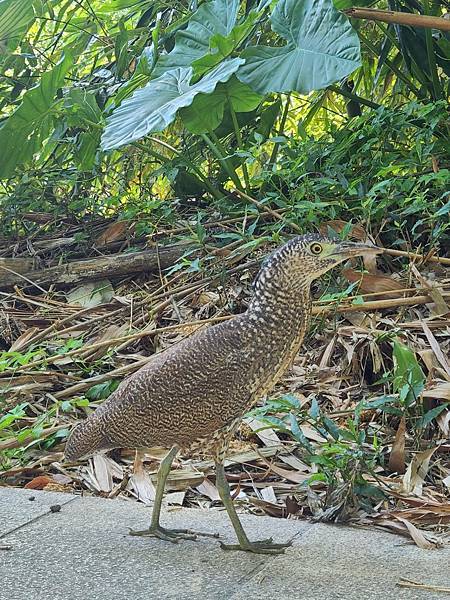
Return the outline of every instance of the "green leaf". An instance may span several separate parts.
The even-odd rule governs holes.
[[[175,37],[175,45],[172,51],[167,55],[160,57],[153,72],[153,77],[158,77],[169,70],[174,68],[191,66],[194,61],[209,53],[209,43],[212,36],[218,34],[225,36],[231,33],[236,21],[239,4],[239,0],[214,0],[210,2],[205,2],[192,16],[186,29],[178,31]]]
[[[394,379],[393,383],[395,392],[400,394],[400,398],[408,405],[414,402],[423,390],[426,378],[417,360],[414,352],[406,346],[398,342],[394,342],[393,348],[394,370]]]
[[[123,20],[120,20],[118,24],[119,28],[119,33],[115,39],[115,49],[116,71],[117,77],[122,77],[124,72],[128,66],[129,58],[128,52],[129,32],[125,27]]]
[[[211,95],[202,94],[198,94],[194,99],[191,106],[184,108],[180,111],[180,115],[186,127],[191,133],[196,134],[207,133],[216,129],[222,121],[223,117],[226,100],[226,96],[223,91],[217,88]]]
[[[65,429],[61,429],[54,434],[54,439],[64,439],[68,437],[69,435],[69,429],[63,428]]]
[[[10,53],[16,48],[22,37],[26,33],[34,18],[33,2],[30,0],[0,0],[0,52],[7,48]]]
[[[26,401],[25,403],[20,404],[15,407],[5,415],[0,418],[0,430],[6,428],[10,425],[16,420],[21,418],[25,416],[25,408],[29,405]]]
[[[193,73],[193,68],[177,68],[166,73],[157,79],[151,81],[143,88],[137,91],[128,99],[124,100],[120,107],[108,118],[106,127],[102,137],[102,148],[107,151],[132,142],[152,132],[161,131],[174,121],[177,111],[182,108],[191,105],[196,95],[200,93],[209,94],[213,92],[219,82],[227,81],[243,62],[241,59],[235,58],[223,62],[194,85],[190,84]]]
[[[333,420],[328,417],[324,416],[322,418],[323,424],[326,429],[336,441],[339,440],[341,432],[340,428],[339,428]]]
[[[74,160],[77,166],[80,171],[91,171],[95,165],[100,139],[100,132],[96,131],[92,132],[90,131],[80,132],[77,146],[74,151]]]
[[[234,111],[238,113],[241,112],[249,112],[255,109],[260,103],[262,99],[261,95],[256,93],[248,86],[239,81],[234,75],[224,86],[227,97],[231,103]]]
[[[16,167],[28,162],[41,147],[43,142],[49,136],[53,126],[54,110],[55,104],[60,101],[54,101],[57,90],[63,86],[65,75],[74,62],[72,56],[66,52],[63,59],[51,70],[43,74],[39,84],[25,93],[22,102],[15,112],[10,115],[0,130],[0,147],[2,151],[2,156],[0,160],[0,177],[9,177],[13,174]]]
[[[359,495],[370,498],[380,499],[385,499],[386,495],[383,490],[370,483],[365,483],[359,482],[361,483],[355,483],[354,490],[357,495]]]
[[[90,403],[88,399],[86,398],[81,398],[77,400],[76,399],[75,403],[77,407],[84,407],[89,406]]]
[[[301,485],[303,485],[307,484],[308,486],[317,481],[324,482],[328,481],[327,480],[327,476],[323,473],[316,473],[309,477],[308,480]]]
[[[313,396],[311,403],[311,407],[309,411],[309,414],[313,419],[317,419],[320,413],[320,409],[316,398],[314,397]]]
[[[222,121],[226,102],[230,102],[235,112],[249,112],[253,110],[260,104],[262,97],[254,92],[250,87],[242,83],[233,75],[228,82],[218,85],[213,93],[209,95],[203,94],[198,94],[190,106],[181,110],[180,115],[187,129],[192,133],[197,134],[206,133],[215,130]]]
[[[252,29],[260,13],[253,10],[248,15],[246,19],[239,25],[235,25],[228,35],[223,35],[220,33],[216,33],[210,38],[209,42],[210,48],[209,53],[196,60],[192,64],[195,75],[200,75],[207,71],[232,53],[246,37]]]
[[[361,64],[359,39],[346,17],[335,9],[331,0],[279,0],[271,16],[272,29],[289,42],[283,47],[254,46],[245,50],[242,55],[246,62],[237,74],[238,78],[249,85],[259,93],[297,91],[306,94],[313,90],[323,88],[347,76]]]
[[[102,117],[102,113],[97,103],[94,91],[90,92],[84,89],[78,87],[76,88],[71,88],[65,96],[65,100],[64,104],[68,111],[68,121],[69,125],[78,126],[85,121],[98,124]]]
[[[446,215],[449,213],[450,213],[450,199],[447,203],[434,213],[434,217],[438,217]]]
[[[356,0],[333,0],[333,3],[336,9],[340,11],[350,8],[356,5],[359,7],[362,7],[369,6],[373,4],[373,0],[357,0],[357,2],[354,1]]]
[[[91,387],[86,393],[86,397],[91,400],[98,400],[107,398],[119,385],[119,381],[112,379],[114,380],[109,380],[103,383],[97,384]],[[76,403],[79,406],[85,406],[86,404],[80,402],[80,401]]]
[[[314,451],[312,446],[304,434],[300,427],[294,414],[290,413],[289,415],[291,430],[293,437],[304,447],[305,447],[312,455]]]
[[[259,125],[256,131],[262,137],[262,141],[265,141],[270,135],[274,127],[282,107],[282,102],[279,97],[275,102],[264,108],[261,114],[260,119]]]
[[[425,428],[427,425],[447,408],[447,404],[441,404],[430,410],[425,413],[422,417],[418,419],[417,424],[417,428]]]

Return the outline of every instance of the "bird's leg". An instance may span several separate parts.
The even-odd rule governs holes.
[[[251,542],[248,538],[245,532],[235,509],[230,493],[229,485],[227,480],[223,463],[216,463],[216,486],[222,501],[226,509],[235,531],[239,543],[235,545],[229,545],[221,543],[221,548],[225,550],[239,550],[263,554],[276,554],[283,553],[285,548],[291,545],[291,542],[280,544],[273,543],[271,538],[264,540]]]
[[[160,515],[165,484],[170,471],[173,460],[178,452],[178,447],[174,446],[163,459],[158,470],[156,491],[150,527],[148,529],[139,531],[130,530],[130,535],[135,536],[151,536],[176,543],[181,539],[195,540],[198,535],[209,537],[218,537],[218,534],[212,534],[196,532],[188,529],[171,529],[163,528],[160,524]]]

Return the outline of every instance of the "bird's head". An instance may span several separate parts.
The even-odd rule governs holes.
[[[308,235],[297,236],[276,250],[264,261],[257,281],[256,286],[270,286],[271,282],[275,283],[281,274],[285,281],[289,280],[295,286],[299,285],[303,286],[309,284],[315,279],[345,260],[357,256],[380,254],[382,250],[373,245],[339,240],[334,240],[318,234],[306,234]]]

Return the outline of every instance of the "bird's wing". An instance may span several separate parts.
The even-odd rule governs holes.
[[[192,429],[194,422],[200,429],[202,425],[217,429],[239,415],[240,407],[248,402],[251,391],[248,384],[249,362],[249,342],[241,335],[238,326],[230,327],[227,322],[200,331],[158,355],[146,365],[122,382],[120,386],[97,411],[110,411],[111,417],[115,412],[125,413],[136,411],[143,415],[152,415],[151,419],[157,429],[166,430],[172,427],[175,414],[178,428]]]

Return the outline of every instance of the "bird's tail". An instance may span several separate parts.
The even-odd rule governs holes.
[[[94,414],[74,428],[71,432],[67,441],[65,449],[65,460],[72,461],[84,458],[99,450],[108,449],[115,447],[105,437],[101,430],[99,420],[95,418]]]

